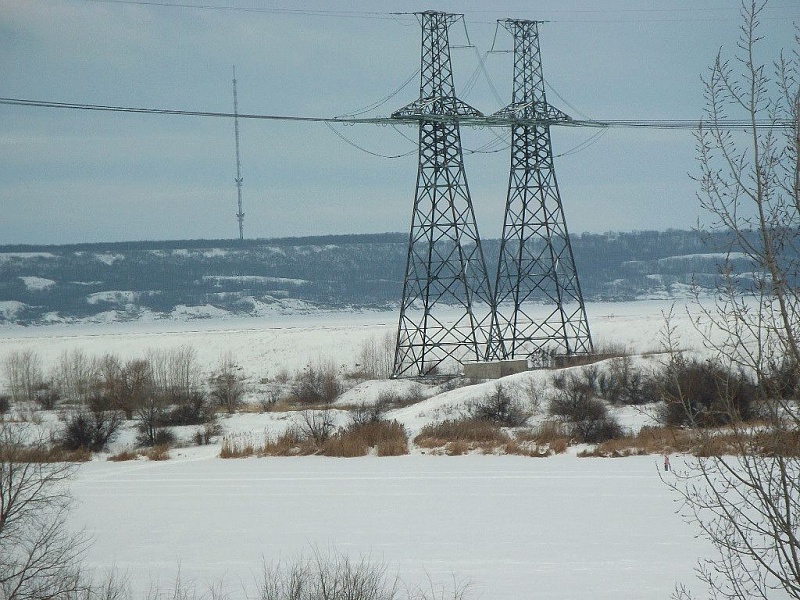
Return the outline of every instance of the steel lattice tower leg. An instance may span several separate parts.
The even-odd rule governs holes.
[[[512,125],[511,162],[508,193],[495,290],[496,322],[500,338],[492,343],[494,353],[510,358],[527,358],[540,365],[552,356],[591,353],[593,349],[588,323],[555,174],[549,122],[570,120],[567,115],[547,104],[539,45],[538,21],[505,20],[500,22],[514,37],[514,71],[512,103],[495,115],[511,118],[540,119],[544,123],[533,125]],[[547,307],[544,318],[531,316],[535,305],[543,303]]]
[[[459,124],[447,116],[465,115],[482,116],[479,112],[455,97],[447,28],[461,16],[429,11],[416,14],[422,26],[421,78],[420,99],[394,113],[393,118],[419,119],[419,165],[397,338],[393,377],[425,376],[436,372],[440,365],[447,368],[452,361],[481,360],[488,347],[488,331],[492,325],[491,286],[480,242],[464,167]]]

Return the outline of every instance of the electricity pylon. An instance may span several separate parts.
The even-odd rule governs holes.
[[[393,377],[422,377],[452,368],[451,363],[483,359],[489,346],[493,296],[478,232],[464,167],[459,124],[447,116],[482,116],[480,112],[456,98],[451,67],[448,28],[462,16],[428,11],[415,13],[422,27],[420,98],[394,113],[392,117],[419,120],[419,164],[396,347]]]
[[[237,188],[238,211],[236,215],[239,229],[239,239],[244,240],[243,227],[244,216],[242,202],[242,187],[243,179],[241,175],[241,168],[239,144],[239,131],[238,108],[236,70],[234,65],[233,70],[233,89],[235,137],[236,162],[237,172],[235,181]]]
[[[514,37],[514,67],[512,103],[494,115],[512,120],[511,163],[508,192],[495,288],[495,332],[499,331],[499,337],[490,341],[491,353],[508,358],[527,358],[535,364],[547,363],[552,356],[591,353],[593,349],[588,323],[555,174],[549,123],[571,120],[569,116],[547,104],[539,44],[538,21],[507,19],[500,22]],[[514,124],[515,119],[537,119],[537,124]]]

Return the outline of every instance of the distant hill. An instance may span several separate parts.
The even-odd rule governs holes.
[[[400,300],[409,236],[398,233],[256,240],[206,240],[106,243],[54,246],[0,246],[0,323],[31,324],[152,318],[200,318],[236,314],[251,315],[324,309],[351,309],[396,308]],[[686,297],[693,283],[706,288],[713,286],[726,236],[677,231],[573,235],[572,246],[585,299],[615,301],[650,298]],[[494,271],[499,251],[499,240],[484,240],[484,251],[490,271]],[[749,264],[741,259],[736,268],[746,273]]]

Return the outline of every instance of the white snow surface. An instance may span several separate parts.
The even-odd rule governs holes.
[[[536,459],[508,456],[439,457],[415,455],[392,458],[335,459],[315,457],[224,460],[197,453],[163,462],[92,462],[84,465],[72,487],[77,503],[72,525],[85,526],[94,539],[87,565],[101,570],[113,567],[127,574],[134,589],[144,592],[153,584],[169,586],[179,569],[183,579],[202,585],[222,581],[232,598],[242,598],[264,562],[292,559],[313,550],[342,552],[354,558],[369,557],[412,586],[469,584],[468,599],[667,599],[677,581],[692,582],[695,559],[710,552],[705,543],[695,538],[696,531],[675,514],[675,499],[658,475],[658,457],[634,457],[623,459],[581,459],[571,456]]]
[[[21,276],[20,279],[22,280],[28,291],[35,291],[44,290],[56,284],[55,280],[33,276]]]
[[[658,458],[588,459],[569,454],[543,459],[512,456],[430,456],[417,450],[404,457],[341,459],[319,457],[219,459],[220,440],[211,445],[172,450],[170,461],[107,462],[103,454],[81,467],[72,488],[77,504],[69,524],[86,530],[93,538],[87,565],[101,570],[115,568],[127,574],[132,588],[142,594],[155,583],[168,587],[177,573],[201,586],[223,580],[231,598],[242,598],[265,561],[291,560],[301,553],[332,550],[380,562],[409,585],[470,583],[467,599],[505,600],[525,598],[668,598],[678,580],[692,583],[694,562],[711,550],[676,513],[676,499],[659,477]],[[80,349],[92,356],[113,353],[123,359],[143,357],[148,350],[192,346],[205,373],[211,373],[229,352],[251,384],[325,360],[344,372],[353,369],[363,342],[381,339],[396,328],[397,314],[385,312],[272,314],[261,318],[150,319],[128,322],[0,328],[0,365],[11,351],[34,350],[48,370],[65,351]],[[463,414],[470,403],[490,393],[499,382],[488,382],[447,391],[406,381],[379,381],[357,384],[337,401],[337,406],[375,403],[382,393],[411,394],[417,389],[425,400],[387,414],[404,425],[412,438],[425,424]],[[621,344],[639,353],[658,351],[669,301],[587,304],[595,345]],[[219,420],[228,436],[274,437],[302,417],[297,413],[239,413]],[[690,322],[696,306],[675,305],[671,324],[677,328],[682,349],[702,350],[701,338]],[[512,391],[545,384],[551,373],[535,370],[505,378],[499,383]],[[634,430],[651,421],[646,413],[629,407],[613,409],[622,426]],[[132,446],[135,432],[126,428],[111,450]],[[644,366],[657,364],[658,354],[634,359]],[[346,410],[333,411],[337,426],[348,421]],[[179,428],[179,438],[188,440],[196,428]]]
[[[95,261],[96,260],[110,266],[114,264],[115,262],[125,260],[125,256],[123,254],[115,253],[98,253],[94,254]]]
[[[26,306],[25,304],[18,301],[9,300],[5,301],[0,301],[0,316],[7,320],[14,319],[19,312],[23,310]]]

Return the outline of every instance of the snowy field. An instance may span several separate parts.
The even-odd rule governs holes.
[[[315,457],[221,460],[218,445],[177,449],[168,461],[107,462],[102,456],[82,466],[72,489],[77,501],[72,525],[85,528],[95,540],[88,556],[89,567],[125,572],[135,590],[144,591],[154,584],[168,586],[177,573],[201,586],[222,581],[233,597],[242,597],[265,561],[290,560],[314,550],[343,552],[354,558],[368,556],[409,585],[470,585],[467,598],[497,600],[528,598],[668,598],[678,581],[693,583],[694,562],[710,550],[676,512],[675,498],[658,476],[659,456],[612,459],[577,458],[574,453],[545,459],[476,455],[448,457],[413,454],[404,457],[340,459]],[[148,350],[192,346],[204,369],[212,370],[224,353],[231,352],[250,379],[273,377],[281,371],[295,372],[311,361],[328,360],[350,369],[364,340],[379,339],[397,326],[394,313],[289,315],[263,319],[133,323],[0,329],[0,361],[9,352],[30,349],[39,354],[45,367],[54,364],[63,351],[81,349],[91,356],[114,352],[122,358],[142,357]],[[669,301],[587,305],[595,344],[622,343],[636,352],[657,351]],[[461,402],[470,392],[458,390],[398,411],[399,419],[413,432],[449,403]],[[279,416],[269,413],[238,415],[221,420],[227,431],[265,431]],[[672,324],[678,327],[683,348],[702,349],[701,338],[691,326],[685,305],[678,305]]]
[[[92,567],[117,566],[141,590],[157,582],[168,585],[180,567],[181,576],[196,583],[224,581],[228,591],[239,594],[259,571],[261,563],[293,558],[316,547],[324,552],[335,550],[353,557],[370,556],[408,584],[426,585],[427,579],[451,589],[454,581],[470,585],[469,598],[503,600],[526,598],[667,599],[678,580],[692,582],[694,561],[707,550],[675,512],[674,499],[658,475],[657,456],[620,459],[580,459],[569,455],[535,459],[507,456],[434,457],[417,455],[393,458],[328,459],[319,457],[225,460],[209,457],[161,462],[113,463],[97,461],[84,465],[73,490],[79,502],[74,521],[85,524],[95,541],[88,558]]]
[[[247,374],[254,378],[271,377],[282,371],[296,371],[310,362],[329,359],[339,366],[352,367],[362,343],[372,338],[378,340],[387,333],[396,331],[398,314],[391,312],[336,312],[326,313],[275,315],[263,318],[170,320],[153,320],[104,324],[54,325],[31,327],[7,325],[0,328],[0,361],[9,351],[33,349],[46,365],[53,364],[64,351],[82,349],[89,355],[113,353],[124,359],[142,357],[148,349],[168,349],[188,345],[196,350],[200,364],[211,371],[225,353],[230,352]],[[595,346],[611,343],[623,344],[638,353],[659,350],[664,323],[663,313],[673,307],[673,301],[642,301],[622,303],[593,303],[586,306]],[[690,323],[689,310],[697,316],[697,307],[684,301],[674,303],[674,324],[679,328],[682,345],[699,350],[702,346],[700,337]]]

